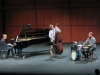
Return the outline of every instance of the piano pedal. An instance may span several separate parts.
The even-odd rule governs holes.
[[[21,58],[25,59],[25,55]]]

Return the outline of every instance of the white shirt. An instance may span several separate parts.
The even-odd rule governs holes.
[[[49,31],[49,37],[51,42],[54,42],[55,40],[55,33],[60,32],[61,32],[59,28],[57,27],[53,28],[55,29]]]

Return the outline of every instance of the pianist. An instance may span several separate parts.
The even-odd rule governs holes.
[[[5,34],[3,34],[3,37],[0,41],[0,50],[8,50],[7,57],[8,58],[11,50],[12,56],[13,57],[17,57],[15,56],[14,56],[13,47],[9,46],[11,44],[7,45],[5,41],[7,39],[7,35]],[[15,45],[15,44],[14,43],[14,45]],[[13,45],[12,44],[12,46],[13,46]]]

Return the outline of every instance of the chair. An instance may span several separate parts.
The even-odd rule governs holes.
[[[3,60],[3,58],[4,53],[7,57],[8,50],[0,50],[0,56]]]

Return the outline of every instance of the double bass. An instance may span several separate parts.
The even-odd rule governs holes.
[[[62,39],[58,32],[56,32],[56,27],[55,29],[55,36],[54,49],[56,54],[62,54],[63,52]],[[55,28],[58,24],[58,22],[57,22]]]

